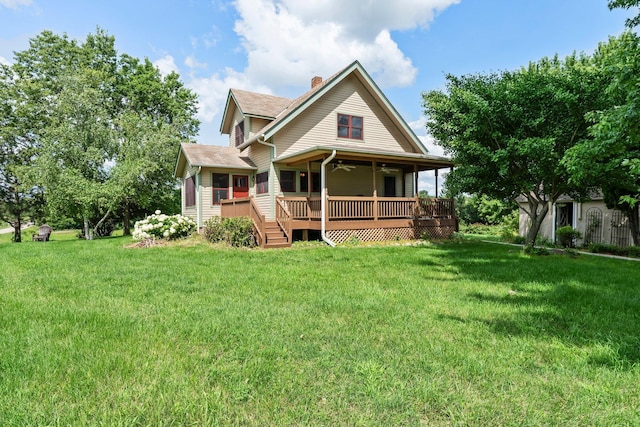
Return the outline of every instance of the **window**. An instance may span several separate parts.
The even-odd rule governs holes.
[[[288,171],[284,170],[280,172],[280,186],[282,192],[296,192],[296,180],[295,182],[296,172],[294,171]]]
[[[268,193],[269,189],[268,180],[269,174],[268,170],[267,172],[260,173],[256,175],[256,192],[257,194],[261,194]]]
[[[363,140],[363,118],[358,116],[354,116],[341,114],[338,114],[338,137],[343,138],[356,139]]]
[[[240,145],[244,142],[244,123],[243,121],[238,123],[235,127],[235,145],[236,147]]]
[[[196,202],[195,183],[195,176],[191,176],[187,178],[186,177],[184,185],[185,189],[184,188],[185,194],[185,206],[189,207],[191,206],[195,206]]]
[[[221,174],[213,173],[213,205],[219,205],[222,200],[229,198],[229,174]]]
[[[321,192],[320,188],[321,178],[320,173],[313,172],[311,173],[312,185],[312,192]],[[300,172],[300,192],[308,192],[308,172]]]

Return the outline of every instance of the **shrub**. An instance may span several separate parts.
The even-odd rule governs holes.
[[[576,240],[582,237],[581,233],[570,226],[564,226],[557,229],[556,232],[557,240],[560,245],[564,247],[575,247]]]
[[[589,251],[593,253],[603,253],[621,256],[627,256],[640,257],[640,247],[635,246],[627,247],[622,247],[609,244],[591,243],[588,247]]]
[[[162,214],[160,210],[156,210],[155,213],[142,220],[135,223],[132,237],[137,240],[144,240],[157,238],[162,239],[174,239],[189,236],[196,228],[196,223],[191,218],[178,214],[170,216]]]
[[[213,243],[225,243],[234,247],[251,247],[255,246],[255,238],[253,232],[253,221],[248,217],[223,218],[215,216],[205,221],[204,225],[203,234],[206,239]]]

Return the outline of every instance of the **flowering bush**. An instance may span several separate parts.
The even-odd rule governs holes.
[[[169,216],[169,215],[162,214],[160,210],[156,210],[155,213],[142,220],[136,222],[134,227],[133,238],[137,240],[144,240],[157,238],[174,239],[187,236],[196,229],[196,223],[191,218],[178,214]]]

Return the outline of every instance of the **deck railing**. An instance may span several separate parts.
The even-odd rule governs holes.
[[[424,219],[429,218],[455,218],[453,199],[425,198],[378,197],[344,196],[329,196],[327,200],[327,217],[328,221],[387,219],[410,218]],[[287,208],[293,220],[321,220],[321,197],[283,197],[279,198]]]
[[[221,201],[221,215],[223,218],[232,217],[246,216],[251,218],[253,222],[257,245],[262,246],[265,241],[265,218],[256,204],[253,198],[249,197],[245,198],[241,198],[224,200]]]
[[[276,200],[276,220],[286,237],[288,242],[292,242],[292,217],[285,203],[278,197]]]

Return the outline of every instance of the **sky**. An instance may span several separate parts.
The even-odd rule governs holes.
[[[200,130],[197,141],[204,144],[228,145],[228,137],[219,133],[221,117],[229,88],[235,88],[295,98],[308,91],[312,76],[327,77],[358,59],[432,154],[444,155],[426,131],[420,94],[430,90],[444,90],[446,74],[460,75],[516,69],[546,56],[566,56],[575,51],[590,53],[602,42],[624,31],[624,20],[638,11],[608,10],[607,0],[215,0],[108,0],[0,0],[0,62],[12,63],[14,52],[28,49],[30,39],[46,29],[82,41],[99,27],[115,37],[117,52],[150,59],[163,73],[178,72],[184,84],[198,95]],[[419,188],[435,194],[433,173],[421,173]]]

